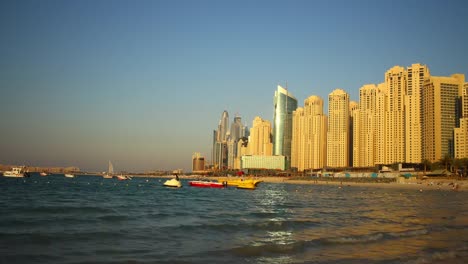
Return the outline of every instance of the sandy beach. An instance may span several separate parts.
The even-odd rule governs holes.
[[[395,182],[389,183],[374,183],[352,182],[327,181],[323,180],[316,181],[312,180],[305,180],[291,179],[283,177],[259,177],[263,182],[276,183],[304,184],[321,185],[333,185],[351,187],[355,186],[373,188],[400,188],[413,189],[421,191],[428,190],[436,190],[459,191],[468,191],[468,180],[444,179],[429,179],[421,180],[409,181],[402,183]]]

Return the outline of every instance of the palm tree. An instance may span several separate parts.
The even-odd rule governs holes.
[[[461,159],[461,167],[463,168],[464,172],[465,176],[464,174],[465,177],[468,176],[468,158],[465,158]]]
[[[451,163],[452,165],[452,159],[447,153],[444,157],[439,160],[439,162],[445,166],[445,169],[447,172],[448,168],[448,167]]]
[[[428,167],[430,168],[432,164],[431,163],[428,159],[424,159],[422,160],[422,164],[424,167],[424,175],[426,175],[426,172]]]
[[[460,176],[458,172],[459,167],[463,166],[462,165],[462,163],[461,159],[454,158],[452,163],[454,171],[455,176]]]

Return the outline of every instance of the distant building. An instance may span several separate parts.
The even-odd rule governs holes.
[[[257,155],[270,156],[273,154],[273,145],[271,141],[271,134],[272,130],[270,122],[261,118],[257,116],[253,121],[253,125],[250,131],[249,150],[249,154],[253,155]]]
[[[249,155],[245,155],[241,157],[241,169],[264,169],[285,170],[286,168],[286,161],[284,156],[265,156]]]
[[[273,133],[273,154],[279,156],[281,155],[286,157],[287,161],[286,167],[289,167],[288,163],[290,163],[291,152],[292,130],[292,113],[296,110],[297,106],[297,99],[286,89],[278,85],[274,97],[274,110]]]
[[[227,139],[230,133],[229,128],[229,124],[228,122],[229,116],[227,111],[223,111],[221,118],[218,125],[218,129],[213,132],[212,160],[213,164],[213,168],[218,169],[224,169],[228,167],[228,154]]]
[[[200,155],[200,153],[197,152],[193,154],[192,159],[192,172],[204,171],[205,169],[205,157]]]

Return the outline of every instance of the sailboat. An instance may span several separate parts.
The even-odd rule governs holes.
[[[108,178],[113,178],[112,174],[114,173],[113,165],[112,165],[111,161],[109,161],[108,168],[108,172],[103,175],[103,178],[110,179]]]

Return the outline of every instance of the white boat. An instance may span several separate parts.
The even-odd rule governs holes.
[[[69,178],[73,178],[76,177],[72,174],[64,174],[65,177]]]
[[[175,178],[165,181],[163,185],[167,187],[173,187],[178,188],[182,187],[182,185],[177,175],[176,178]]]
[[[119,175],[117,176],[116,176],[118,180],[131,180],[131,177],[129,176],[123,175]]]
[[[103,175],[103,178],[109,179],[107,178],[113,178],[113,175],[112,175],[114,172],[113,166],[111,162],[112,161],[109,161],[108,168],[108,172]]]
[[[49,175],[45,172],[40,172],[40,176],[47,176]]]
[[[24,171],[25,167],[23,166],[19,166],[21,167],[13,167],[11,171],[5,171],[3,174],[3,176],[8,177],[20,178],[25,177],[25,173]]]

